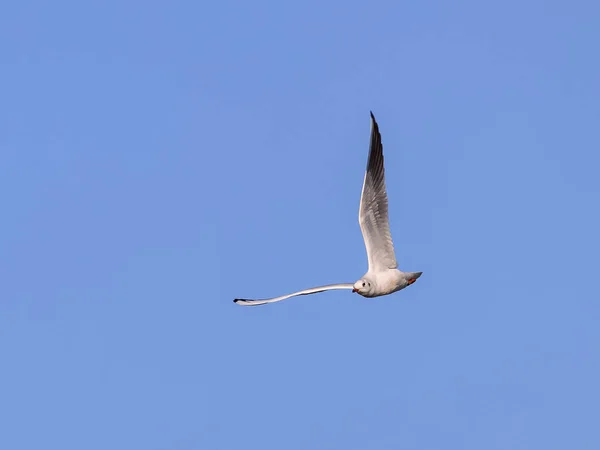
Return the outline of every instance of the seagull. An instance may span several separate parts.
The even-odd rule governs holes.
[[[385,183],[383,148],[378,125],[371,111],[371,128],[370,145],[366,171],[364,178],[359,210],[359,222],[366,249],[368,261],[368,271],[355,283],[342,283],[310,288],[290,294],[268,299],[253,300],[249,299],[233,299],[236,304],[246,306],[257,306],[281,301],[292,297],[313,294],[331,290],[350,290],[366,298],[370,298],[388,295],[403,289],[411,285],[421,276],[422,272],[404,272],[398,269],[389,223],[388,210],[388,200]]]

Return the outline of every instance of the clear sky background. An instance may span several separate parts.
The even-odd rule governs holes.
[[[330,1],[176,2],[6,1],[0,8],[0,448],[9,450],[370,449],[600,449],[600,294],[598,289],[600,210],[600,3],[595,1],[413,2]],[[367,154],[371,108],[379,121],[384,142],[392,232],[401,269],[425,273],[414,286],[391,296],[369,300],[342,290],[265,306],[246,309],[232,304],[233,297],[270,297],[321,284],[356,281],[366,270],[366,256],[356,216]]]

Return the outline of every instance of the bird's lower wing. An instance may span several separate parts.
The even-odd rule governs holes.
[[[234,299],[233,301],[238,304],[244,306],[256,306],[281,301],[293,297],[297,296],[313,294],[322,292],[330,290],[340,290],[344,289],[348,290],[353,289],[353,284],[347,283],[340,284],[335,284],[311,288],[300,291],[290,294],[278,297],[267,299],[254,300],[248,299]]]

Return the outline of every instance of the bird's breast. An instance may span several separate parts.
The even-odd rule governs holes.
[[[390,294],[399,290],[404,286],[402,274],[399,270],[395,269],[390,269],[386,271],[378,273],[375,276],[376,288],[373,297],[379,296],[386,295]]]

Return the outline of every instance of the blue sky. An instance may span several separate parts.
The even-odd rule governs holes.
[[[395,449],[598,449],[600,296],[598,292],[600,121],[599,4],[591,1],[325,2],[77,2],[9,2],[0,7],[0,253],[0,447],[8,449]],[[392,232],[401,269],[425,273],[412,288],[371,301],[342,290],[256,308],[240,308],[230,301],[235,297],[269,297],[320,284],[355,281],[366,271],[366,257],[356,215],[368,147],[370,109],[377,115],[384,142]]]

